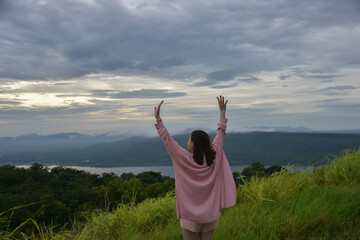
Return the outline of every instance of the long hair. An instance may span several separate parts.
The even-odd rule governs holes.
[[[193,143],[193,157],[196,163],[200,165],[202,165],[204,156],[205,154],[206,161],[208,166],[212,165],[213,162],[215,158],[216,152],[212,147],[210,143],[210,139],[207,133],[201,130],[196,130],[191,133],[191,140]]]

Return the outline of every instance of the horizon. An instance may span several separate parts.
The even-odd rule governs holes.
[[[89,134],[111,132],[146,131],[154,121],[153,108],[164,98],[161,117],[176,130],[187,126],[204,127],[210,129],[216,128],[219,116],[216,96],[222,95],[229,100],[227,114],[230,129],[243,129],[262,126],[302,126],[319,131],[332,131],[360,129],[360,47],[360,2],[355,0],[341,1],[268,1],[264,0],[246,1],[179,1],[110,0],[105,2],[99,0],[83,1],[76,0],[58,1],[38,0],[20,1],[2,0],[0,4],[0,31],[5,33],[0,38],[0,136],[18,136],[33,133],[48,135],[55,133],[78,132]]]
[[[297,127],[283,126],[258,126],[256,127],[246,127],[242,129],[234,129],[228,128],[227,133],[231,134],[242,133],[262,132],[267,133],[335,133],[356,134],[360,134],[360,129],[349,129],[329,130],[331,129],[324,130],[320,130],[312,129],[301,126]],[[35,136],[45,137],[63,134],[79,134],[85,136],[93,137],[105,135],[108,137],[118,136],[120,137],[122,136],[126,138],[131,137],[148,137],[152,138],[154,137],[158,137],[156,130],[151,131],[150,126],[146,128],[150,131],[148,131],[143,134],[139,133],[139,131],[133,131],[129,130],[120,132],[113,131],[113,132],[102,132],[89,133],[77,131],[73,132],[55,132],[47,134],[41,134],[34,132],[27,133],[19,135],[9,136],[4,136],[0,135],[0,138],[16,138],[26,136],[37,135]],[[210,134],[215,134],[217,130],[212,130],[208,128],[200,127],[193,127],[189,128],[168,129],[170,130],[172,135],[180,135],[187,134],[196,129],[201,129],[205,131]]]

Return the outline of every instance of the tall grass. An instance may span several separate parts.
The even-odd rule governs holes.
[[[340,157],[328,162],[328,164],[324,166],[319,169],[318,180],[323,183],[330,184],[337,184],[335,185],[343,184],[356,183],[360,183],[360,179],[359,175],[360,171],[360,147],[358,150],[350,149],[344,150]]]
[[[265,178],[253,177],[244,184],[237,192],[237,203],[246,202],[252,202],[256,203],[267,202],[271,202],[280,204],[290,198],[295,194],[303,189],[313,183],[313,178],[312,180],[311,174],[306,171],[302,172],[291,173],[285,169],[280,172],[275,173],[269,177]]]
[[[8,210],[1,213],[0,212],[0,239],[9,239],[16,238],[17,235],[23,227],[37,215],[43,207],[42,205],[37,211],[36,211],[32,217],[26,220],[20,224],[14,229],[11,231],[9,231],[11,222],[15,211],[20,210],[27,207],[41,203],[42,202],[33,202],[35,203],[26,204],[14,207]],[[10,216],[6,218],[5,214],[7,213],[10,212]],[[6,228],[5,230],[1,230],[2,229],[3,229]],[[22,234],[23,236],[23,233],[19,233]]]
[[[147,199],[136,206],[132,203],[119,205],[117,209],[110,214],[106,211],[100,212],[92,217],[81,233],[78,239],[120,239],[126,236],[130,237],[134,233],[145,233],[153,231],[155,227],[159,228],[166,227],[172,219],[176,218],[176,208],[174,208],[175,200],[175,194],[173,191],[168,193],[165,197],[156,199]]]
[[[342,155],[311,173],[307,171],[303,172],[291,173],[285,170],[274,174],[266,178],[260,178],[254,177],[249,179],[237,188],[237,204],[233,207],[222,211],[218,227],[215,232],[215,239],[277,239],[281,240],[290,239],[360,239],[360,149],[358,150],[345,150]],[[176,201],[174,192],[169,192],[165,197],[156,199],[149,199],[137,205],[133,204],[120,205],[112,213],[101,211],[89,216],[87,223],[81,231],[50,233],[44,231],[44,227],[38,226],[37,233],[24,239],[137,239],[182,239],[182,233],[179,221],[176,216]]]

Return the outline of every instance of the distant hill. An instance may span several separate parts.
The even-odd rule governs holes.
[[[278,127],[266,126],[258,126],[254,127],[245,127],[245,129],[247,129],[251,132],[282,132],[301,133],[341,133],[356,134],[360,134],[360,129],[356,129],[336,130],[314,130],[310,128],[304,127],[296,127],[282,126]]]
[[[314,130],[309,128],[303,127],[286,127],[288,126],[280,127],[262,126],[259,126],[255,127],[247,127],[247,129],[255,131],[275,132],[311,132],[315,132]]]
[[[75,149],[91,145],[102,143],[112,142],[123,139],[127,138],[126,136],[117,134],[113,134],[109,133],[97,135],[86,135],[74,132],[76,133],[61,133],[44,136],[33,133],[33,134],[22,135],[17,137],[0,137],[0,154],[16,152],[32,152],[37,151],[41,152],[46,151],[55,151],[67,149]]]
[[[81,144],[75,144],[82,136],[76,134],[72,135],[64,135],[52,136],[53,139],[58,138],[67,138],[69,142],[63,144],[64,147],[55,147],[56,141],[49,138],[35,140],[22,145],[10,144],[13,149],[4,151],[4,147],[2,144],[6,142],[3,138],[0,143],[0,164],[29,164],[34,162],[38,162],[44,164],[53,164],[68,165],[101,167],[130,166],[151,166],[170,165],[172,164],[164,145],[158,137],[151,138],[141,137],[131,137],[116,141],[97,144],[91,144],[92,141],[83,139]],[[311,165],[316,162],[321,162],[330,154],[339,155],[343,149],[350,148],[359,148],[360,144],[360,134],[330,133],[300,133],[278,132],[249,132],[247,133],[229,133],[226,138],[224,148],[229,161],[231,165],[248,165],[255,161],[259,161],[267,165],[281,165],[292,164]],[[174,136],[178,143],[185,148],[188,140],[188,134],[183,134]],[[215,134],[210,134],[212,139]],[[29,137],[38,138],[34,135]]]

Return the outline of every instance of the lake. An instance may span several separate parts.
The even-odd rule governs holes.
[[[123,173],[127,173],[131,172],[135,174],[135,175],[142,172],[147,171],[160,172],[162,176],[168,176],[174,178],[174,171],[173,166],[158,166],[136,167],[111,167],[105,168],[93,167],[71,166],[63,166],[63,167],[76,169],[81,170],[95,174],[101,175],[103,173],[110,173],[112,172],[117,175],[121,175]],[[282,167],[290,169],[290,172],[302,171],[306,171],[313,172],[314,168],[311,166],[297,166],[284,166]],[[236,165],[234,166],[230,166],[232,172],[237,171],[241,173],[244,168],[250,165]],[[29,168],[31,165],[19,165],[15,167],[20,167]],[[58,165],[54,165],[52,166],[46,166],[50,169]],[[265,166],[267,169],[271,165]]]

